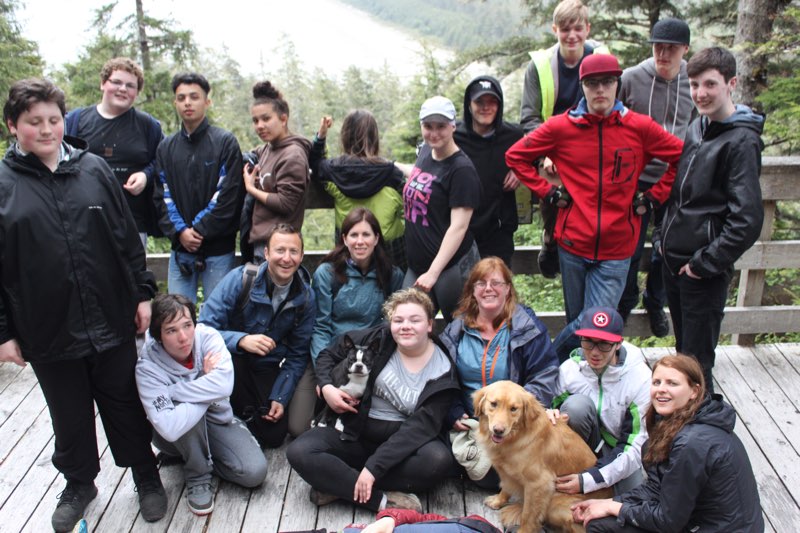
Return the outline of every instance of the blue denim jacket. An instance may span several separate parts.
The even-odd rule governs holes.
[[[287,298],[276,314],[273,310],[271,296],[273,284],[267,273],[267,262],[261,265],[255,279],[248,299],[241,312],[237,308],[237,302],[243,287],[242,280],[243,267],[236,268],[225,276],[202,307],[198,321],[219,330],[231,355],[256,358],[254,368],[280,365],[281,371],[268,398],[287,406],[310,359],[309,350],[315,317],[315,299],[309,283],[310,277],[302,265],[295,275]],[[276,348],[264,357],[249,354],[238,347],[239,340],[249,334],[263,334],[275,340]]]

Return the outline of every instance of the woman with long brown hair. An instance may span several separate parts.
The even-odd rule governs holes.
[[[573,516],[576,522],[583,522],[589,532],[695,531],[718,532],[762,532],[764,527],[757,487],[749,460],[743,445],[733,431],[736,416],[733,408],[717,395],[707,395],[702,368],[694,357],[676,355],[664,357],[654,365],[651,386],[651,404],[646,420],[650,438],[645,447],[643,461],[647,469],[648,479],[644,484],[611,500],[589,500],[573,505]]]

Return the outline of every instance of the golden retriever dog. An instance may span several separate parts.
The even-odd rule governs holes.
[[[582,472],[596,464],[596,457],[580,436],[569,428],[566,421],[560,418],[555,426],[548,420],[545,410],[534,396],[512,381],[498,381],[477,391],[473,395],[475,417],[479,418],[478,441],[488,455],[501,481],[501,492],[484,500],[488,507],[501,510],[501,519],[505,527],[520,525],[519,533],[540,533],[543,523],[559,531],[570,532],[584,531],[583,527],[573,521],[570,505],[582,499],[611,497],[614,493],[610,488],[588,494],[569,495],[555,492],[555,481],[558,476]],[[516,501],[509,505],[512,496]]]

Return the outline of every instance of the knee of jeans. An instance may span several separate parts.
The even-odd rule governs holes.
[[[266,478],[268,471],[268,463],[263,451],[253,456],[248,462],[244,471],[239,478],[239,484],[247,488],[254,488],[260,486]]]

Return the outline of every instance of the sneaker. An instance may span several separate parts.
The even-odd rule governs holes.
[[[188,506],[193,513],[200,516],[209,514],[213,511],[214,505],[214,490],[211,482],[207,481],[187,486],[187,502]]]
[[[657,337],[664,337],[668,335],[669,331],[669,322],[664,309],[660,307],[654,307],[646,309],[650,324],[651,333]]]
[[[560,267],[558,253],[555,242],[551,241],[547,242],[546,243],[543,238],[543,243],[537,259],[537,263],[541,274],[546,278],[554,280],[560,271]]]
[[[141,515],[144,520],[148,522],[154,522],[159,520],[166,515],[167,507],[167,498],[165,490],[162,484],[158,470],[155,466],[149,466],[147,467],[132,467],[131,470],[138,494],[139,503]]]
[[[422,513],[422,506],[418,497],[413,494],[394,491],[389,491],[385,493],[386,499],[387,499],[385,508],[390,509],[388,508],[406,509],[413,510]]]
[[[317,490],[312,488],[309,495],[309,498],[311,502],[318,506],[322,506],[327,505],[337,500],[338,498],[337,496]]]
[[[51,525],[56,532],[71,532],[76,525],[83,516],[85,510],[88,505],[97,495],[98,491],[93,482],[88,484],[68,480],[65,489],[58,495],[59,501],[51,519]]]

